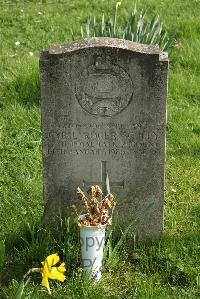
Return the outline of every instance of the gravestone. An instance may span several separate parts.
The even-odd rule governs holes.
[[[167,84],[168,62],[167,53],[160,53],[158,46],[137,44],[129,41],[107,38],[93,38],[60,45],[51,46],[48,51],[42,53],[40,61],[41,75],[42,105],[42,130],[44,181],[45,218],[48,223],[61,213],[69,213],[69,207],[76,199],[75,191],[78,185],[85,190],[91,185],[99,184],[106,193],[106,178],[109,177],[111,192],[117,195],[117,206],[113,217],[123,226],[128,226],[135,219],[137,224],[137,232],[140,239],[161,234],[163,227],[164,171]]]

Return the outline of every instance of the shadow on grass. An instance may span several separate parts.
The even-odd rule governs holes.
[[[168,155],[171,156],[178,158],[182,158],[188,156],[186,157],[191,157],[191,158],[199,160],[200,156],[200,150],[197,146],[193,146],[193,148],[191,145],[191,148],[182,147],[181,149],[168,149]]]
[[[32,225],[27,225],[26,227],[22,227],[20,231],[9,235],[8,236],[5,242],[5,254],[4,263],[0,271],[0,285],[8,286],[13,278],[20,282],[23,276],[30,268],[39,267],[41,266],[41,262],[49,255],[53,253],[58,253],[60,257],[61,261],[65,261],[70,272],[78,268],[80,264],[80,252],[78,244],[80,243],[77,231],[78,228],[71,222],[66,219],[61,222],[57,228],[58,234],[49,232],[39,223]],[[36,281],[42,277],[35,276]],[[70,277],[70,273],[66,274]]]
[[[111,255],[115,252],[111,263],[105,267],[105,272],[109,268],[114,272],[120,271],[118,260],[123,261],[131,266],[133,273],[136,271],[146,276],[151,277],[154,275],[158,275],[163,284],[173,287],[187,288],[195,283],[197,274],[195,268],[197,254],[196,250],[199,243],[199,235],[196,233],[176,236],[168,236],[164,235],[162,239],[158,240],[148,240],[145,242],[130,241],[130,236],[124,239],[118,247],[120,237],[111,239],[112,245],[112,250]],[[70,278],[81,268],[80,253],[80,244],[78,228],[69,218],[62,221],[57,228],[58,233],[53,235],[45,230],[39,223],[34,225],[28,225],[19,232],[8,236],[6,242],[5,259],[3,267],[1,268],[0,283],[4,286],[8,286],[13,278],[20,281],[25,273],[32,267],[40,267],[41,263],[49,254],[58,253],[62,261],[66,262],[68,274],[66,275]],[[41,281],[41,276],[35,275],[32,279],[36,282]]]
[[[40,83],[39,76],[38,61],[37,63],[23,64],[19,67],[15,69],[3,83],[3,90],[2,103],[0,103],[2,106],[6,103],[11,102],[14,100],[26,107],[39,106],[41,101],[40,98]]]
[[[162,239],[158,240],[149,240],[144,243],[139,243],[136,249],[128,249],[128,258],[131,264],[138,270],[142,273],[148,276],[159,274],[161,278],[163,284],[168,285],[172,287],[177,287],[186,288],[192,285],[194,285],[198,274],[194,267],[197,253],[197,249],[200,239],[199,233],[194,233],[192,234],[188,234],[176,236],[170,236],[164,235]]]

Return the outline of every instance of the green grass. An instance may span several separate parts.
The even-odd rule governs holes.
[[[0,180],[0,235],[5,245],[5,259],[0,245],[0,279],[2,287],[10,298],[26,271],[33,266],[37,267],[48,254],[57,251],[68,265],[67,283],[54,285],[53,298],[147,298],[198,298],[199,273],[198,262],[200,214],[199,200],[200,190],[200,105],[200,59],[198,53],[200,46],[200,26],[199,22],[200,4],[199,0],[174,0],[173,2],[157,0],[136,1],[138,9],[147,8],[149,17],[158,14],[170,34],[176,33],[176,37],[181,46],[172,50],[170,54],[167,142],[165,209],[165,228],[163,238],[158,241],[154,241],[143,244],[126,241],[123,247],[119,248],[109,267],[105,268],[102,281],[94,285],[81,275],[77,235],[70,226],[71,233],[67,234],[68,224],[62,223],[61,235],[54,237],[50,236],[38,226],[43,210],[40,117],[39,74],[38,59],[40,51],[55,43],[62,43],[71,39],[71,27],[76,35],[80,34],[80,24],[84,23],[87,15],[100,15],[104,11],[111,16],[115,2],[88,0],[60,1],[47,0],[45,5],[40,1],[5,1],[1,2],[0,19],[0,36],[1,40],[0,53],[0,151],[1,155]],[[40,279],[36,274],[25,289],[26,298],[34,291],[33,298],[48,298],[47,292],[39,286]],[[126,20],[133,1],[126,0],[120,8],[121,22]],[[16,46],[15,41],[20,41],[20,45]],[[113,247],[117,243],[113,239]],[[33,51],[33,57],[28,53]]]
[[[119,12],[119,8],[122,2],[116,2],[116,7],[113,12],[113,16],[107,15],[104,11],[101,16],[87,16],[85,24],[81,24],[80,30],[81,34],[81,38],[100,37],[106,37],[123,39],[128,40],[139,43],[146,44],[158,44],[161,51],[167,51],[173,46],[174,42],[174,34],[169,35],[164,28],[162,23],[159,18],[159,16],[155,14],[150,18],[146,16],[146,8],[138,9],[136,3],[128,13],[130,14],[126,18],[125,22],[117,22],[120,16]],[[75,40],[76,39],[73,32],[73,29],[71,29],[72,35],[72,39]]]

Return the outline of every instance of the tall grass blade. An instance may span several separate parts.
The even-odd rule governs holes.
[[[112,19],[110,19],[108,24],[109,28],[109,33],[110,37],[114,37],[113,24],[113,23]]]
[[[152,44],[154,43],[156,36],[159,30],[159,24],[155,24],[157,25],[155,26],[150,39],[149,43]]]
[[[93,26],[94,24],[93,29],[94,27],[93,32],[93,37],[97,36],[96,35],[96,19],[94,15],[93,22]]]
[[[108,173],[106,176],[106,188],[107,194],[111,193],[110,188],[110,183]]]
[[[88,39],[90,36],[90,31],[91,17],[89,16],[87,16],[86,21],[86,32]]]
[[[136,42],[139,42],[140,40],[140,36],[142,31],[143,25],[143,13],[141,13],[139,19],[137,27],[136,40]]]
[[[71,35],[73,42],[75,39],[74,34],[72,28],[71,30]]]
[[[166,51],[171,47],[173,46],[174,42],[174,37],[170,37],[172,38],[169,38],[163,46],[162,49],[162,51]]]
[[[3,299],[8,299],[8,298],[2,289],[0,292],[0,298]]]
[[[28,278],[25,283],[24,280],[22,280],[18,287],[16,292],[13,298],[14,299],[20,299],[25,298],[24,291],[24,289],[29,282],[30,282],[30,278]]]
[[[121,237],[115,246],[113,250],[112,251],[112,247],[111,250],[109,252],[109,256],[105,264],[105,267],[108,267],[117,253],[120,249],[123,244],[123,243],[127,236],[133,226],[134,224],[135,226],[135,220],[131,222],[131,223],[122,234]],[[111,242],[111,240],[109,237],[109,242]],[[107,246],[112,246],[108,243],[109,245]],[[112,237],[112,234],[111,235]]]
[[[150,32],[152,32],[156,23],[157,15],[154,15],[150,23],[149,30],[150,28]]]
[[[102,14],[101,23],[101,36],[104,36],[105,26],[105,22],[104,13]]]
[[[84,34],[82,24],[81,27],[81,37],[84,38]]]
[[[5,244],[3,240],[0,240],[0,267],[2,267],[4,263],[5,259]]]
[[[109,233],[106,239],[106,245],[104,249],[104,260],[108,257],[110,257],[112,253],[112,234],[113,230],[112,228],[109,232]]]

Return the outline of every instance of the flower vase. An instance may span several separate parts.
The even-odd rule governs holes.
[[[82,226],[81,225],[80,230],[81,251],[83,268],[84,272],[89,273],[94,280],[99,280],[101,277],[102,265],[103,257],[103,253],[105,241],[105,239],[106,223],[105,225],[97,226]]]

